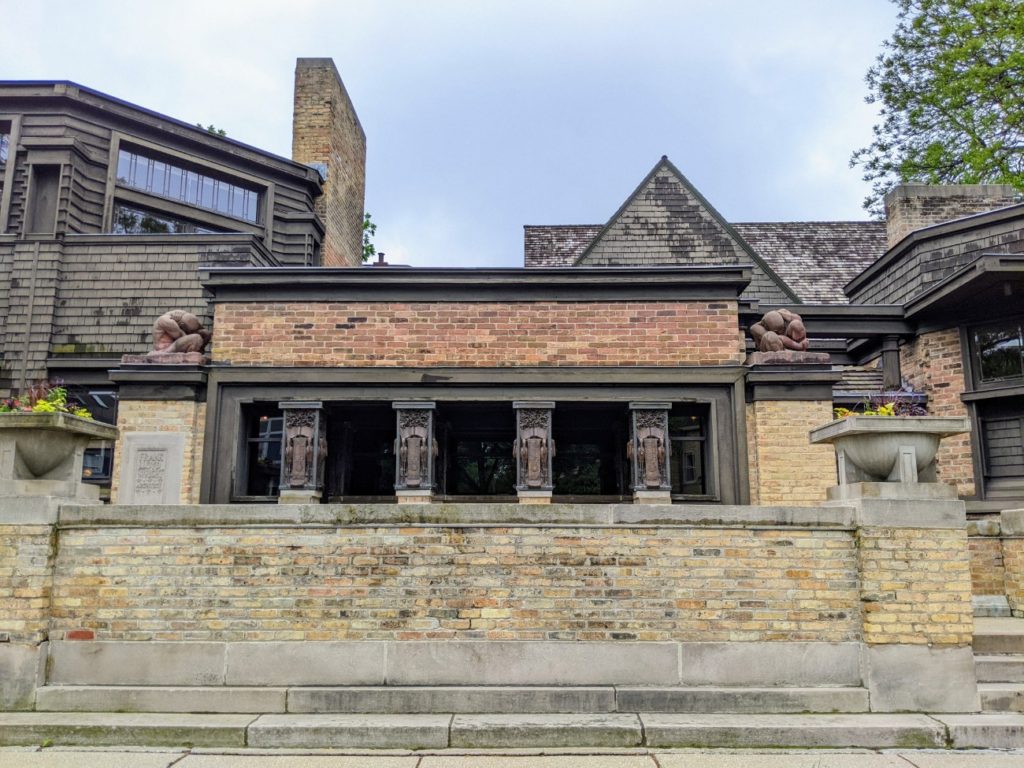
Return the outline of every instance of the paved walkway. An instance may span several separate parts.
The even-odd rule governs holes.
[[[874,752],[859,750],[775,750],[769,753],[752,750],[668,750],[664,751],[630,750],[611,751],[547,750],[542,753],[527,750],[479,751],[398,752],[329,752],[246,750],[197,750],[118,748],[0,748],[0,768],[533,768],[1024,768],[1024,750],[1002,751],[972,751],[892,750]]]

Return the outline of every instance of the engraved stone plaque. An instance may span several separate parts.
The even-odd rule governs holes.
[[[120,449],[125,452],[121,459],[121,476],[117,499],[118,504],[181,504],[181,487],[185,440],[184,434],[162,433],[129,433],[124,436]]]

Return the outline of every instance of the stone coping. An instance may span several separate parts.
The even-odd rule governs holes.
[[[419,504],[289,504],[137,505],[84,505],[70,503],[60,506],[57,522],[58,527],[221,527],[310,526],[314,527],[405,526],[478,527],[693,527],[794,528],[840,530],[854,530],[854,508],[840,505],[813,507],[710,505],[553,504],[529,505],[511,503]]]
[[[31,429],[46,430],[56,430],[81,434],[95,439],[110,440],[116,439],[118,433],[115,426],[90,419],[78,417],[67,413],[57,412],[48,413],[42,412],[10,412],[0,414],[0,430],[7,429],[27,430]]]
[[[816,428],[809,432],[810,443],[831,443],[838,439],[853,435],[905,433],[921,433],[934,435],[940,438],[971,431],[967,417],[894,416],[875,416],[851,415]]]

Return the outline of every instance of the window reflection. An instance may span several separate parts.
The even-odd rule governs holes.
[[[283,425],[283,419],[277,407],[262,406],[249,410],[247,421],[246,472],[245,496],[276,496],[279,488],[281,468],[281,452]]]
[[[113,233],[118,234],[206,234],[220,232],[224,230],[200,225],[192,221],[164,214],[160,214],[140,208],[127,206],[119,203],[114,207],[113,226]]]
[[[669,417],[669,432],[671,444],[670,459],[671,467],[670,472],[673,494],[700,496],[709,494],[706,477],[707,407],[695,405],[680,405],[673,408]]]
[[[978,363],[978,374],[981,381],[993,381],[1021,377],[1024,373],[1023,349],[1020,324],[1015,321],[991,325],[976,329],[973,337]]]
[[[254,223],[258,222],[259,212],[259,192],[248,188],[190,170],[183,169],[172,164],[131,150],[121,149],[119,153],[117,175],[119,183],[146,192],[182,202]]]

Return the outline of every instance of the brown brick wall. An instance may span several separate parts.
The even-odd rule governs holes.
[[[190,401],[141,401],[121,400],[118,409],[118,420],[119,438],[115,447],[112,475],[111,501],[116,503],[120,478],[124,436],[132,432],[181,432],[186,434],[182,471],[182,485],[180,499],[181,504],[199,503],[200,488],[205,427],[206,403]]]
[[[967,411],[959,396],[964,392],[964,374],[959,331],[955,328],[924,334],[900,349],[901,371],[913,388],[928,394],[928,411],[932,416],[967,416]],[[975,482],[973,467],[970,434],[948,437],[941,442],[936,461],[938,481],[956,485],[960,497],[974,496]]]
[[[1005,570],[1004,565],[1002,540],[996,536],[968,536],[972,583],[972,594],[977,595],[994,595],[1001,596],[1006,594]]]
[[[859,639],[860,626],[854,536],[848,531],[697,528],[647,529],[499,527],[456,528],[438,527],[296,528],[112,528],[63,530],[54,584],[53,630],[94,629],[97,640],[320,640],[457,638],[461,639],[703,641],[849,641]]]
[[[292,158],[306,164],[324,163],[328,170],[321,197],[315,202],[315,209],[325,226],[322,259],[323,266],[358,266],[362,260],[362,224],[365,189],[366,138],[353,105],[331,59],[298,59],[295,73]]]
[[[239,365],[350,366],[456,366],[479,367],[540,366],[658,366],[736,364],[743,359],[743,345],[738,329],[736,302],[541,302],[419,303],[224,303],[216,305],[213,355],[217,362]]]
[[[37,643],[46,639],[49,622],[53,558],[55,554],[53,530],[50,526],[36,525],[0,525],[0,632],[8,633],[10,642]]]
[[[866,528],[858,532],[864,618],[864,642],[871,644],[923,644],[945,646],[967,646],[973,642],[973,612],[971,600],[971,574],[965,530]]]
[[[809,444],[808,431],[832,421],[832,405],[830,401],[757,401],[746,406],[749,476],[752,504],[816,505],[824,502],[828,488],[837,484],[835,453],[831,446]]]

